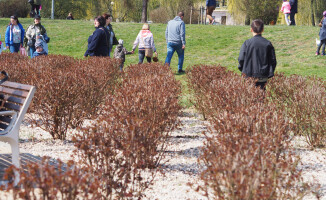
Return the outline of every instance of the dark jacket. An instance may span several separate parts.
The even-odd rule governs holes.
[[[209,6],[215,6],[216,8],[216,0],[206,0],[206,4],[207,8]]]
[[[84,55],[85,56],[109,56],[108,45],[109,47],[109,34],[107,29],[103,27],[96,27],[96,29],[93,33],[88,39],[88,48]]]
[[[107,28],[109,35],[110,41],[109,46],[110,44],[110,49],[112,49],[113,45],[117,45],[119,44],[114,32],[111,24],[110,24],[105,28]],[[113,40],[111,41],[111,31],[113,34],[113,38],[112,38]]]
[[[291,0],[289,1],[291,8],[291,13],[297,13],[298,1],[296,0]]]
[[[320,40],[325,40],[326,38],[326,16],[324,19],[323,17],[322,24],[322,28],[321,26],[319,34]]]
[[[260,35],[256,35],[250,39],[246,40],[242,46],[240,52],[238,60],[240,65],[238,67],[240,71],[248,77],[261,78],[268,78],[273,77],[277,62],[274,48],[270,41],[264,38]]]

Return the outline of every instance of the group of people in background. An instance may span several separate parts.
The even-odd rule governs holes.
[[[10,16],[10,22],[6,29],[5,38],[6,48],[10,48],[9,49],[11,53],[17,53],[23,49],[33,58],[33,57],[41,55],[48,55],[48,49],[47,44],[50,39],[47,35],[46,30],[42,24],[41,26],[41,17],[38,15],[34,15],[34,23],[28,27],[26,33],[17,16]],[[26,46],[27,50],[26,49],[22,46]]]
[[[154,52],[156,56],[153,58],[157,58],[158,54],[155,47],[154,38],[150,28],[149,24],[145,23],[136,38],[133,44],[132,51],[127,51],[123,44],[123,40],[117,40],[115,35],[111,24],[112,18],[109,14],[104,14],[101,16],[97,16],[94,20],[95,31],[93,33],[88,39],[88,47],[83,57],[92,56],[111,56],[111,53],[113,45],[117,45],[114,51],[114,57],[121,60],[120,69],[122,72],[125,59],[125,55],[134,53],[137,47],[138,47],[139,64],[143,63],[144,59],[146,59],[149,64],[152,60]],[[186,45],[185,36],[185,25],[183,20],[184,14],[183,12],[179,12],[178,15],[174,19],[169,21],[165,33],[167,45],[167,56],[164,64],[170,65],[171,60],[173,55],[176,50],[179,58],[178,65],[178,73],[184,73],[183,67],[184,57],[185,43]]]

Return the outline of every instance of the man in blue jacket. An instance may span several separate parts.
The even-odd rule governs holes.
[[[175,51],[177,52],[179,60],[178,63],[178,73],[182,73],[186,72],[182,69],[183,67],[184,57],[185,43],[186,45],[185,38],[185,24],[183,20],[184,16],[184,12],[179,12],[177,16],[172,20],[169,21],[166,30],[165,34],[167,45],[167,56],[165,61],[165,65],[166,64],[170,65],[172,57]]]

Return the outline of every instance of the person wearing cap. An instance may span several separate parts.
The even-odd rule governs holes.
[[[134,53],[132,52],[127,51],[125,47],[123,45],[123,40],[121,39],[119,39],[118,42],[119,43],[116,47],[114,51],[114,58],[116,59],[120,59],[121,61],[120,66],[120,70],[122,73],[123,69],[123,68],[125,60],[125,55]]]
[[[150,51],[155,52],[157,58],[157,54],[155,46],[154,41],[153,35],[149,29],[151,28],[149,26],[146,22],[142,27],[142,29],[137,36],[136,39],[133,44],[132,52],[133,54],[138,45],[139,63],[140,64],[142,64],[145,57],[146,57],[148,63],[152,62],[151,61],[151,57],[145,55],[145,53],[146,49],[150,49]]]
[[[9,47],[10,52],[13,53],[18,53],[20,48],[22,47],[24,38],[25,31],[23,27],[20,23],[17,16],[11,16],[9,25],[7,27],[5,37],[5,42],[8,49]]]
[[[33,55],[36,50],[35,48],[35,44],[36,40],[41,38],[41,36],[45,36],[47,34],[46,31],[46,30],[42,24],[41,26],[41,18],[39,15],[35,15],[34,19],[34,23],[28,27],[27,31],[26,32],[26,37],[28,40],[27,44],[29,48],[29,52],[32,59],[33,57]]]
[[[48,53],[44,50],[42,42],[40,40],[36,42],[35,45],[36,50],[33,54],[33,58],[39,56],[44,55],[48,55]]]
[[[321,23],[320,32],[319,31],[320,42],[317,48],[316,55],[320,55],[320,50],[323,45],[322,51],[322,55],[325,56],[326,54],[325,54],[326,38],[326,11],[323,12],[323,17],[320,23]]]

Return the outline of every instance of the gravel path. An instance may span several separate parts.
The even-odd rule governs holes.
[[[198,176],[201,167],[196,160],[200,154],[200,149],[205,141],[202,132],[207,130],[207,122],[201,120],[202,118],[191,110],[185,110],[180,118],[182,125],[179,129],[174,131],[171,135],[170,144],[166,152],[166,158],[162,167],[165,175],[159,174],[156,178],[154,184],[150,189],[146,191],[146,199],[172,200],[184,200],[188,199],[193,200],[205,200],[206,198],[189,187],[187,183],[192,183],[203,184]],[[26,124],[22,124],[20,135],[21,142],[20,147],[21,153],[29,153],[38,156],[49,156],[53,158],[59,158],[64,161],[69,160],[75,148],[71,142],[56,140],[52,140],[50,134],[38,128],[32,128]],[[326,149],[310,150],[301,137],[297,137],[294,143],[294,147],[302,159],[302,164],[300,167],[303,171],[304,180],[314,184],[320,184],[321,188],[322,200],[326,200]],[[10,146],[4,143],[0,142],[0,153],[10,153]],[[312,196],[308,196],[303,199],[317,199]]]

